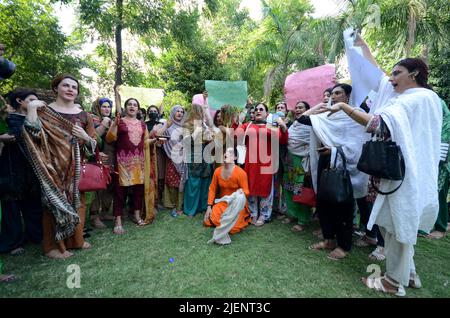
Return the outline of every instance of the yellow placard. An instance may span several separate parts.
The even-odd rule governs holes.
[[[141,108],[147,109],[150,105],[154,105],[160,107],[162,104],[164,96],[164,90],[162,89],[145,88],[139,87],[132,87],[121,85],[117,88],[120,96],[122,107],[124,102],[129,98],[135,98],[139,101]]]

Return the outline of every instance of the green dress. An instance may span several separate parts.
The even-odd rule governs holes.
[[[0,134],[3,134],[7,132],[8,130],[8,128],[5,120],[1,119],[0,120]],[[3,263],[1,258],[0,260],[0,274],[4,273],[3,272]],[[2,213],[1,204],[1,200],[0,202],[0,225],[1,225]],[[1,106],[2,101],[0,99],[0,108]],[[1,226],[0,227],[0,232],[1,230]]]
[[[440,162],[439,167],[438,187],[439,207],[439,212],[438,217],[435,224],[435,230],[442,232],[446,232],[447,228],[448,218],[448,214],[447,195],[449,190],[450,174],[450,164],[448,161],[444,162]],[[444,143],[450,143],[450,112],[446,104],[442,99],[443,120],[441,136],[441,141]]]
[[[284,184],[283,186],[285,190],[287,208],[287,212],[288,216],[294,218],[298,219],[298,224],[302,225],[306,225],[310,222],[311,212],[311,207],[292,201],[293,195],[294,195],[299,193],[304,182],[305,176],[305,172],[302,165],[302,157],[295,155],[288,151],[284,174],[283,178]]]

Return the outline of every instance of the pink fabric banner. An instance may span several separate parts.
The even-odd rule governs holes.
[[[298,72],[291,74],[286,78],[284,88],[285,100],[289,110],[294,110],[297,102],[301,100],[305,101],[310,104],[311,107],[316,105],[322,101],[323,91],[326,89],[335,85],[335,64],[327,64],[324,65]]]

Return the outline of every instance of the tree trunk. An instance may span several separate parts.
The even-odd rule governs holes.
[[[117,19],[116,24],[115,32],[116,52],[117,58],[116,62],[115,79],[114,89],[115,95],[116,109],[119,113],[121,110],[121,104],[120,97],[118,92],[117,87],[123,83],[122,78],[123,59],[122,52],[122,37],[121,35],[123,27],[123,0],[116,0]]]
[[[429,62],[429,49],[427,44],[426,44],[422,47],[422,51],[421,53],[423,54],[421,54],[424,61],[428,66]]]

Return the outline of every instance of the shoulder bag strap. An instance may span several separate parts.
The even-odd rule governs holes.
[[[401,186],[403,182],[405,177],[405,173],[403,173],[403,176],[400,184],[393,190],[388,192],[384,192],[378,189],[380,188],[376,187],[374,183],[373,178],[371,180],[371,184],[373,188],[377,191],[377,193],[385,195],[389,195],[397,191]],[[404,160],[405,159],[401,160],[401,165],[402,171],[405,171],[405,164]]]
[[[339,146],[340,147],[336,147],[337,151],[336,157],[335,158],[334,165],[336,168],[338,153],[341,157],[343,162],[343,166],[344,170],[347,170],[346,165],[346,158],[344,153],[341,147]]]

